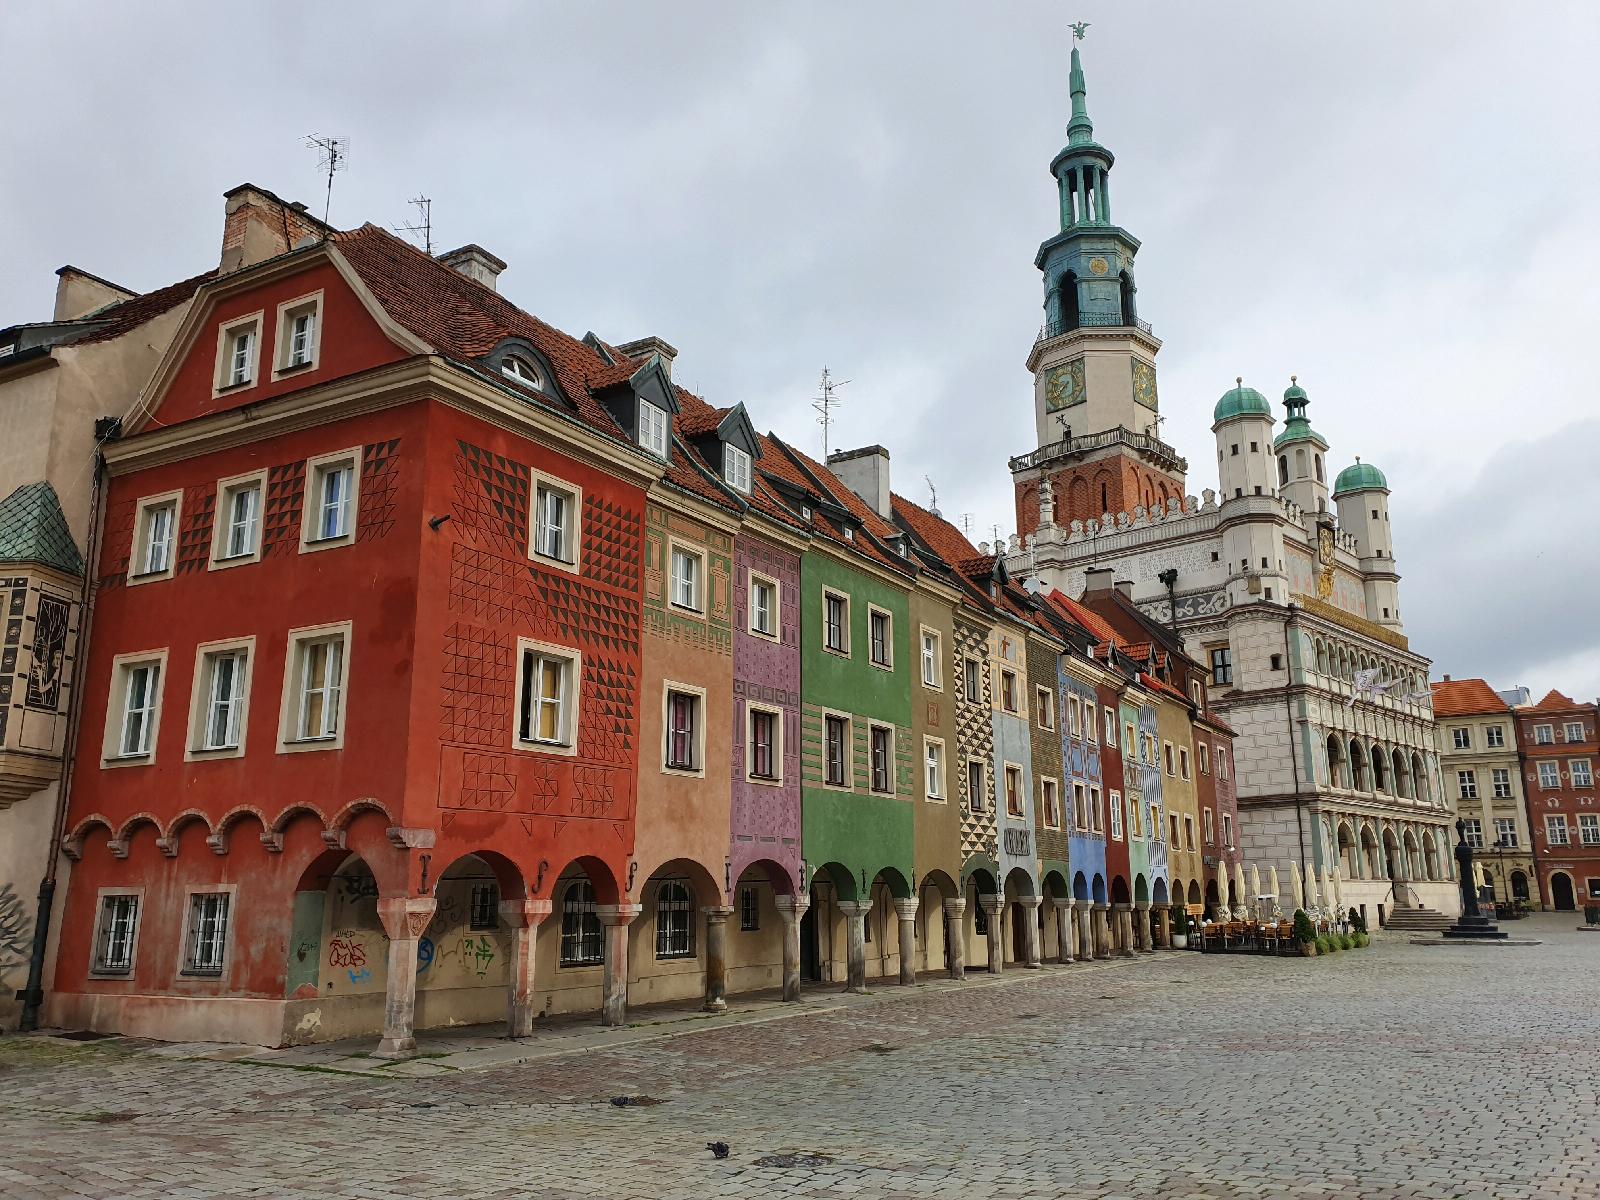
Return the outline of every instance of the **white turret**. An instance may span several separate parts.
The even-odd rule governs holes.
[[[1362,463],[1358,457],[1356,463],[1340,472],[1335,484],[1334,495],[1341,530],[1356,538],[1360,570],[1363,577],[1368,620],[1398,630],[1402,627],[1398,602],[1398,571],[1395,561],[1388,507],[1389,488],[1382,472],[1371,463]]]

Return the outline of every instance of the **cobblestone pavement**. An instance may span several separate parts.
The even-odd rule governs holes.
[[[0,1195],[8,1197],[641,1197],[657,1200],[734,1196],[827,1197],[1600,1197],[1600,987],[1600,936],[1582,935],[1567,915],[1532,918],[1514,929],[1546,944],[1519,949],[1424,948],[1395,937],[1323,961],[1173,953],[1011,974],[996,986],[917,990],[885,1002],[721,1027],[470,1073],[355,1076],[240,1062],[173,1060],[120,1041],[0,1040]],[[762,1165],[763,1157],[788,1153],[821,1156],[801,1165]],[[661,1104],[618,1109],[608,1101],[615,1095],[651,1096]],[[704,1145],[725,1140],[732,1154],[718,1162]]]

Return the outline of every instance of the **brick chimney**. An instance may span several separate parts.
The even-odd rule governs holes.
[[[1088,568],[1085,573],[1085,596],[1108,593],[1113,589],[1114,568],[1106,567]]]
[[[270,192],[251,184],[243,184],[225,193],[225,223],[220,263],[221,273],[233,272],[285,253],[304,244],[322,240],[332,229],[311,215],[303,204],[287,202]]]
[[[669,378],[671,378],[673,363],[678,353],[677,349],[657,335],[649,335],[618,345],[616,349],[630,358],[642,360],[647,359],[653,354],[659,356],[665,367]]]
[[[826,462],[829,469],[876,512],[887,520],[893,520],[890,480],[890,457],[888,451],[879,444],[840,452],[828,455]],[[1003,553],[1003,548],[997,545],[996,553]]]
[[[493,291],[497,291],[497,277],[508,267],[505,262],[478,245],[468,244],[457,249],[437,255],[437,260],[458,273],[483,285]]]

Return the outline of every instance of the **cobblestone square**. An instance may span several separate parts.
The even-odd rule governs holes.
[[[885,984],[872,1000],[841,1008],[817,990],[792,1015],[765,1001],[698,1028],[478,1071],[429,1071],[427,1058],[358,1075],[240,1061],[172,1058],[154,1044],[31,1037],[0,1041],[0,1112],[7,1135],[0,1194],[9,1197],[644,1197],[653,1200],[734,1196],[1582,1197],[1600,1195],[1600,1147],[1593,1090],[1600,1062],[1599,936],[1577,933],[1570,913],[1517,922],[1514,936],[1544,938],[1543,946],[1499,949],[1417,947],[1396,934],[1325,961],[1170,953],[904,990]],[[720,1140],[731,1148],[719,1162],[705,1145]],[[618,1095],[660,1101],[618,1108]]]

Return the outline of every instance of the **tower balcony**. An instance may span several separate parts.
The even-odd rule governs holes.
[[[1187,463],[1174,447],[1151,434],[1136,432],[1119,425],[1116,429],[1065,438],[1008,461],[1013,474],[1067,463],[1081,459],[1093,452],[1116,447],[1126,448],[1142,455],[1163,469],[1178,474],[1187,473]]]
[[[1035,343],[1036,348],[1042,344],[1085,328],[1120,328],[1135,329],[1153,338],[1153,331],[1150,323],[1136,317],[1130,321],[1117,314],[1084,312],[1077,315],[1075,319],[1063,319],[1048,323],[1041,328]]]

